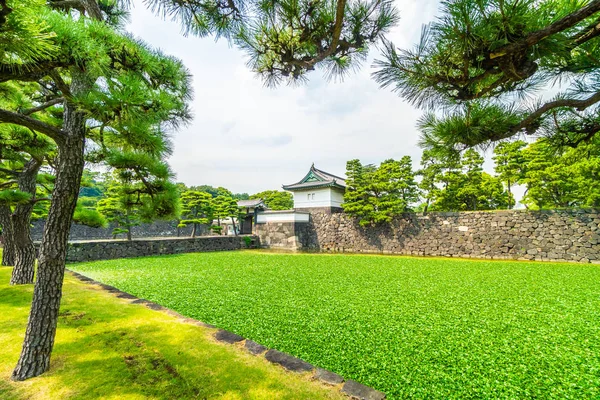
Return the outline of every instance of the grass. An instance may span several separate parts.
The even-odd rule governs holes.
[[[0,267],[0,399],[188,399],[341,399],[336,389],[330,389],[311,381],[307,375],[295,375],[232,346],[216,343],[211,336],[212,330],[185,323],[163,312],[152,311],[140,305],[133,305],[93,286],[82,283],[69,276],[65,280],[64,293],[52,362],[51,370],[39,377],[18,383],[10,381],[9,377],[17,361],[24,334],[32,292],[32,286],[8,286],[11,268]]]
[[[72,269],[133,294],[160,303],[181,313],[235,332],[270,347],[293,354],[314,364],[383,391],[393,398],[600,398],[600,267],[596,265],[483,261],[354,255],[298,255],[246,251],[242,252],[193,254],[117,260],[71,265]]]

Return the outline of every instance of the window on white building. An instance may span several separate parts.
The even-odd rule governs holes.
[[[316,199],[315,198],[315,193],[312,193],[312,200]]]

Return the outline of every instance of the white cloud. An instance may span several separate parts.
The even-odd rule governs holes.
[[[343,175],[347,159],[357,158],[366,163],[378,163],[385,159],[411,155],[417,164],[421,151],[417,146],[418,136],[415,123],[422,113],[388,90],[381,90],[370,77],[372,60],[379,55],[374,49],[368,61],[356,74],[351,75],[342,83],[325,82],[318,70],[310,74],[310,81],[306,86],[269,89],[246,67],[243,54],[223,41],[215,42],[209,38],[184,37],[178,24],[155,17],[140,1],[136,1],[129,30],[152,45],[183,60],[194,76],[193,122],[174,135],[174,154],[170,162],[180,181],[190,185],[207,184],[226,187],[235,192],[256,192],[296,181],[302,177],[313,161],[321,169]],[[438,8],[438,1],[398,1],[402,20],[388,37],[399,47],[410,47],[418,41],[422,24],[432,20]]]

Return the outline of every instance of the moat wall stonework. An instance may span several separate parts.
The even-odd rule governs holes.
[[[132,234],[134,238],[153,237],[190,237],[192,232],[192,227],[188,226],[184,228],[177,228],[177,222],[173,221],[156,221],[152,223],[145,223],[132,227]],[[108,239],[112,239],[113,235],[112,232],[115,226],[111,224],[106,228],[95,228],[73,223],[71,226],[69,240],[85,240]],[[43,220],[33,221],[31,232],[31,236],[34,241],[38,241],[42,238],[45,221]],[[200,235],[206,233],[206,227],[200,226],[200,231],[196,234]],[[125,236],[121,234],[117,238],[122,238]]]
[[[442,256],[493,259],[513,259],[522,260],[591,262],[600,263],[600,210],[565,210],[543,211],[510,210],[510,211],[441,213],[432,212],[426,215],[413,213],[404,214],[391,223],[373,227],[361,227],[356,220],[342,213],[311,213],[311,221],[295,227],[293,234],[295,238],[289,242],[298,244],[287,249],[331,252],[382,253],[427,256]],[[264,247],[271,240],[269,232],[256,231]],[[284,242],[285,238],[278,238],[276,242]]]
[[[255,225],[255,233],[259,239],[260,245],[265,248],[295,250],[303,248],[305,244],[313,240],[311,236],[312,232],[307,229],[309,224],[302,222],[269,222]]]
[[[69,243],[67,254],[67,262],[77,262],[148,256],[198,252],[223,251],[235,250],[258,247],[258,239],[254,236],[204,236],[206,237],[187,238],[143,239],[135,239],[131,241],[121,240],[108,240],[77,242]]]

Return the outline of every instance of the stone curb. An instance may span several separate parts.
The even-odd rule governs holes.
[[[281,352],[273,349],[269,349],[265,355],[265,358],[270,362],[278,364],[282,366],[286,369],[290,371],[297,372],[309,372],[314,370],[314,366],[298,358],[292,356],[286,353]]]
[[[218,330],[216,334],[215,333],[215,338],[219,341],[225,342],[226,343],[233,344],[244,340],[244,337],[241,336],[231,332],[224,330]]]
[[[316,368],[311,364],[301,359],[274,349],[269,349],[265,346],[223,329],[219,329],[214,335],[215,339],[223,343],[234,344],[244,342],[244,348],[250,353],[258,357],[264,354],[264,358],[270,362],[281,366],[288,371],[300,373],[305,372],[313,372],[312,378],[328,385],[338,386],[341,393],[353,399],[362,400],[385,400],[386,394],[352,380],[345,380],[342,376],[321,368]],[[130,304],[139,304],[156,311],[161,311],[178,318],[183,322],[211,329],[217,329],[214,325],[183,316],[175,311],[148,300],[142,299],[111,286],[102,283],[73,271],[66,269],[71,275],[83,282],[97,285],[120,298],[131,300]]]

